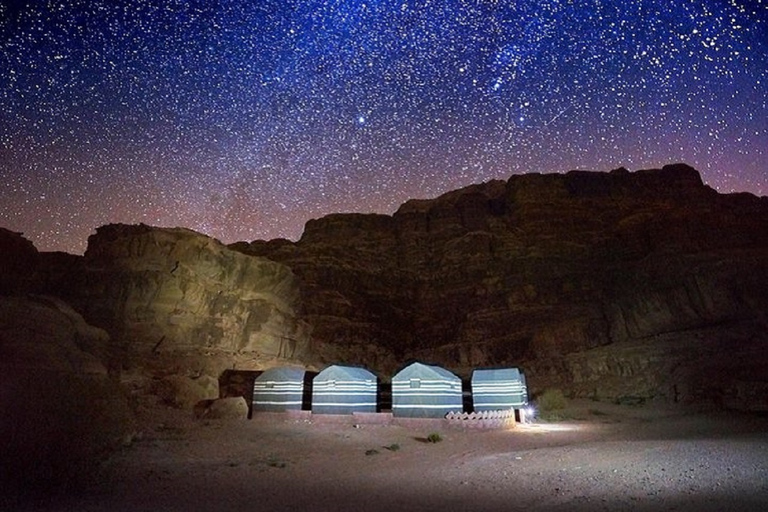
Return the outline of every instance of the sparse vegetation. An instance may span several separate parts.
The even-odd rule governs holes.
[[[437,443],[442,441],[443,439],[441,435],[438,433],[434,432],[429,434],[426,438],[427,442],[432,443]]]
[[[396,443],[394,443],[392,444],[384,447],[384,448],[390,451],[397,451],[400,449],[400,445]]]
[[[560,421],[566,418],[563,411],[566,407],[568,402],[562,391],[556,388],[551,388],[545,390],[538,398],[536,402],[538,414],[540,418],[546,421]]]
[[[366,456],[370,456],[379,454],[379,451],[375,449],[367,449],[365,453]]]
[[[287,465],[287,463],[275,457],[270,457],[266,462],[267,466],[271,467],[280,468],[285,468]]]
[[[646,400],[644,397],[636,396],[620,396],[613,401],[618,405],[639,406],[644,405]]]
[[[146,440],[184,440],[186,431],[181,427],[169,425],[163,423],[155,427],[156,436],[148,436]]]

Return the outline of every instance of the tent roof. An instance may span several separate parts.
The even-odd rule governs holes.
[[[306,372],[304,368],[296,367],[273,367],[265,371],[254,380],[259,381],[288,381],[303,380]]]
[[[451,372],[441,367],[418,362],[414,362],[404,368],[393,377],[392,380],[407,379],[418,377],[427,378],[441,378],[460,382],[460,378]]]
[[[492,381],[496,382],[505,381],[521,381],[521,372],[516,368],[505,368],[501,369],[477,369],[472,372],[472,381]]]
[[[368,370],[363,368],[338,365],[332,365],[321,371],[315,378],[318,380],[332,379],[336,378],[366,381],[370,380],[377,381],[377,376]]]

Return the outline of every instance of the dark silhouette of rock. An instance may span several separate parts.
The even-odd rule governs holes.
[[[38,252],[32,243],[20,234],[0,227],[0,295],[16,294],[29,292],[34,286],[38,262]]]
[[[0,440],[0,483],[4,497],[29,493],[70,492],[97,476],[102,463],[108,455],[132,440],[137,425],[126,395],[108,369],[109,338],[106,332],[87,324],[82,317],[60,300],[48,297],[30,297],[0,296]]]
[[[750,409],[745,390],[768,369],[768,319],[768,199],[745,194],[722,195],[703,184],[697,170],[680,163],[653,170],[518,175],[450,192],[433,200],[409,200],[393,215],[333,215],[308,222],[301,240],[232,244],[237,250],[288,264],[299,278],[305,319],[313,327],[313,347],[320,358],[371,366],[386,375],[407,358],[427,359],[466,375],[474,366],[522,365],[534,391],[557,385],[573,395],[610,399],[629,397],[683,401],[708,400]]]
[[[35,291],[61,296],[89,322],[110,333],[109,349],[98,359],[134,393],[185,408],[215,397],[190,391],[188,384],[214,379],[225,371],[253,371],[288,362],[318,366],[333,362],[365,365],[386,377],[411,358],[437,363],[467,377],[474,367],[515,365],[524,368],[533,394],[547,387],[560,387],[569,395],[623,401],[663,400],[685,402],[707,401],[739,409],[768,409],[762,396],[768,365],[768,199],[746,194],[720,194],[703,184],[698,171],[681,163],[653,170],[514,175],[508,180],[473,185],[430,200],[409,200],[394,215],[336,214],[309,221],[301,239],[241,242],[227,246],[191,230],[119,225],[99,227],[83,257],[37,251],[17,233],[1,231],[4,293]]]

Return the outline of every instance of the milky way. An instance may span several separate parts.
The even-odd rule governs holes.
[[[768,195],[768,1],[605,1],[309,0],[131,1],[0,2],[0,226],[23,232],[40,249],[81,253],[94,227],[113,222],[189,227],[226,241],[300,237],[305,221],[333,212],[392,212],[406,199],[432,197],[461,186],[524,172],[557,172],[575,169],[649,168],[683,160],[700,170],[706,183],[722,192],[743,191]]]

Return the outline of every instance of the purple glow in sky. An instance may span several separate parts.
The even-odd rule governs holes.
[[[392,212],[407,199],[432,197],[469,184],[526,172],[556,172],[574,169],[650,168],[681,160],[699,169],[706,183],[722,192],[768,192],[768,0],[638,1],[349,0],[73,1],[0,2],[0,226],[23,232],[40,249],[81,253],[95,227],[112,222],[188,227],[228,241],[300,237],[305,221],[334,212]]]

